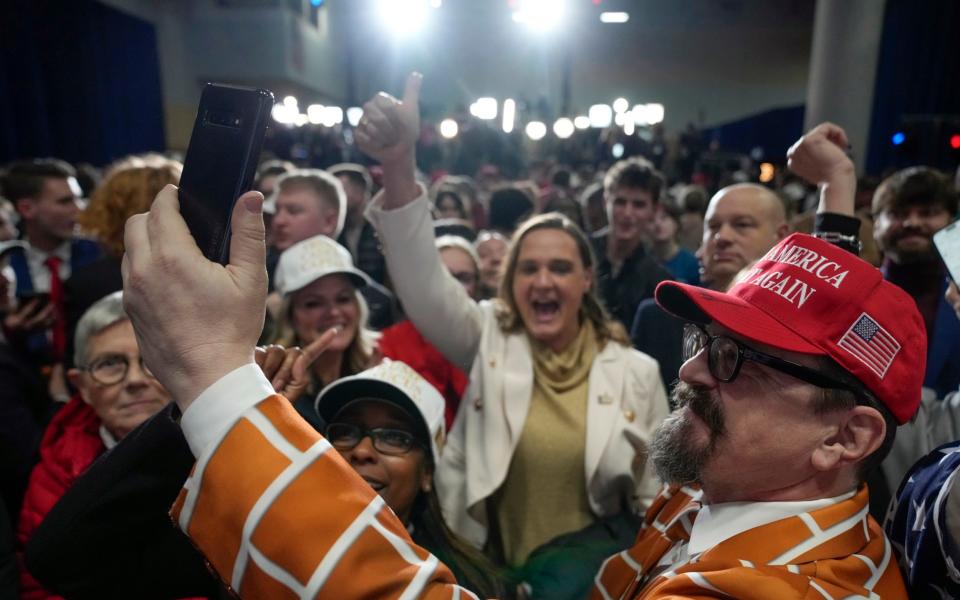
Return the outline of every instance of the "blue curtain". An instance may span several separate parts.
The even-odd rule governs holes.
[[[151,24],[91,0],[6,0],[0,3],[0,162],[26,157],[53,156],[73,162],[83,161],[101,165],[131,153],[165,149],[161,88],[155,31]]]
[[[949,147],[949,134],[960,132],[960,16],[960,2],[949,0],[918,2],[910,0],[887,0],[875,87],[867,161],[867,172],[878,174],[888,169],[922,163],[945,169],[956,168],[960,155]],[[892,142],[892,136],[899,131],[906,133],[904,142],[897,147]]]
[[[769,110],[755,115],[707,129],[703,133],[702,139],[708,144],[711,140],[718,140],[722,149],[749,155],[754,148],[759,147],[763,149],[763,160],[775,163],[784,163],[787,149],[802,135],[805,107],[801,105]]]

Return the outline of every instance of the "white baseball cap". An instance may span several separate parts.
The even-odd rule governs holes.
[[[445,439],[445,428],[444,421],[445,401],[436,388],[405,363],[386,359],[377,366],[354,375],[339,379],[322,390],[315,401],[315,409],[328,424],[349,404],[357,400],[380,400],[397,406],[413,418],[415,425],[415,436],[423,443],[429,443],[435,465],[439,464],[440,453]]]
[[[355,267],[348,250],[327,236],[318,235],[292,245],[281,253],[275,275],[275,287],[283,296],[296,291],[321,278],[333,274],[342,274],[348,276],[358,288],[368,285],[372,282],[365,273]]]

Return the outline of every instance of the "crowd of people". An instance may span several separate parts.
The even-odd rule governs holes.
[[[6,164],[0,177],[0,318],[2,506],[0,513],[0,596],[27,598],[429,597],[518,598],[923,598],[960,596],[960,462],[960,295],[932,244],[932,235],[958,217],[958,188],[949,175],[918,165],[877,182],[857,179],[843,128],[826,122],[805,134],[786,154],[791,172],[768,184],[733,180],[709,189],[637,155],[596,170],[536,161],[527,178],[507,179],[491,164],[465,175],[420,170],[419,78],[412,75],[401,100],[382,94],[369,101],[353,135],[364,160],[319,169],[274,159],[262,162],[252,190],[234,208],[229,267],[205,261],[177,211],[180,162],[160,155],[128,156],[81,186],[76,169],[62,160],[35,157]]]

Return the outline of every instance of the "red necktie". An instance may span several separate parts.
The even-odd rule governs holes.
[[[66,345],[66,331],[63,282],[60,276],[60,267],[63,259],[55,256],[51,256],[43,262],[50,272],[50,300],[54,308],[54,322],[52,330],[53,356],[56,362],[62,361]]]

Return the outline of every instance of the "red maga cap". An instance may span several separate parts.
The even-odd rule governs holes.
[[[859,380],[887,406],[900,424],[910,420],[918,408],[925,369],[927,341],[924,322],[913,299],[899,287],[883,279],[879,270],[856,256],[827,242],[806,234],[792,234],[773,248],[726,293],[670,281],[663,282],[656,288],[656,300],[661,307],[680,318],[704,324],[714,322],[745,338],[787,351],[828,356]]]

